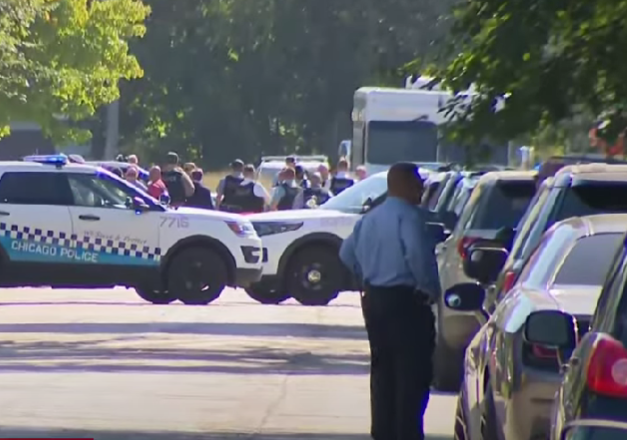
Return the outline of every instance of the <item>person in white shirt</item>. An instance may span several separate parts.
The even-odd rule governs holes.
[[[270,201],[270,196],[268,192],[264,186],[256,180],[256,170],[254,165],[249,164],[244,167],[243,175],[244,179],[241,185],[247,185],[253,182],[253,192],[255,196],[264,200],[264,209],[268,209]]]
[[[329,190],[330,190],[330,186],[331,182],[330,173],[329,167],[325,164],[320,164],[317,171],[320,175],[321,181],[321,185],[324,189]]]
[[[336,169],[336,174],[331,178],[330,190],[333,195],[337,195],[348,188],[354,185],[355,181],[348,173],[349,165],[347,160],[343,158],[339,160]]]

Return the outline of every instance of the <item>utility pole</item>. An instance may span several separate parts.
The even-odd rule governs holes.
[[[119,133],[119,99],[107,105],[106,120],[106,136],[104,154],[103,160],[114,160],[118,153]]]

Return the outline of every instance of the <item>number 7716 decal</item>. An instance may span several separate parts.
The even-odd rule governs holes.
[[[160,227],[165,228],[189,228],[189,221],[187,217],[172,217],[164,216],[160,218]]]

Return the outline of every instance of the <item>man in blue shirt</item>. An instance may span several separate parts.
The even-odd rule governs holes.
[[[415,164],[397,162],[388,172],[388,197],[381,205],[365,215],[357,223],[353,232],[344,242],[340,251],[340,259],[363,283],[362,307],[371,350],[371,435],[374,440],[424,440],[423,417],[427,406],[432,375],[431,359],[435,345],[435,320],[430,304],[440,296],[439,276],[434,251],[435,241],[427,232],[427,213],[417,206],[420,202],[423,189],[423,181]]]

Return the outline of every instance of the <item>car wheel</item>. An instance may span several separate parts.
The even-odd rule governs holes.
[[[455,417],[454,432],[454,440],[467,440],[467,429],[466,422],[463,410],[463,403],[462,405],[463,398],[461,390],[457,399],[457,405]]]
[[[437,340],[434,359],[435,368],[433,385],[438,391],[447,392],[458,392],[461,384],[461,379],[460,366],[463,361],[457,353],[449,348],[443,339],[440,332],[438,332]]]
[[[273,288],[259,284],[254,284],[249,287],[245,289],[246,293],[253,299],[258,302],[262,304],[279,304],[286,300],[290,298],[289,294],[280,289]]]
[[[173,292],[182,303],[189,305],[205,305],[218,298],[228,282],[228,270],[226,264],[218,253],[210,248],[202,247],[195,247],[184,249],[175,255],[168,267],[167,278],[168,291]]]
[[[338,251],[329,246],[319,245],[310,245],[298,251],[292,258],[287,268],[287,278],[286,282],[287,290],[300,304],[312,306],[326,305],[338,295],[341,289],[344,276],[343,266],[339,258]]]
[[[486,390],[484,398],[481,405],[480,432],[480,440],[498,440],[497,431],[497,424],[492,391],[489,385]]]
[[[178,299],[178,297],[169,293],[168,291],[160,290],[148,285],[144,285],[142,286],[136,286],[135,289],[138,295],[143,299],[153,304],[169,304]]]

